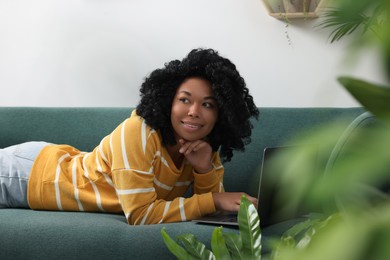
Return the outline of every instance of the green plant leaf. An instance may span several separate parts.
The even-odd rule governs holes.
[[[231,259],[228,249],[226,246],[224,237],[222,232],[223,228],[222,227],[218,227],[214,229],[212,236],[211,243],[212,249],[215,255],[216,259]]]
[[[242,252],[242,242],[241,237],[239,234],[233,233],[225,233],[223,234],[225,241],[226,245],[234,260],[235,259],[243,259]]]
[[[295,225],[286,231],[283,235],[283,236],[287,236],[296,237],[300,234],[305,231],[311,227],[315,225],[319,222],[323,220],[324,216],[322,215],[317,216],[313,214],[311,215],[310,215],[308,219]]]
[[[210,259],[215,259],[214,255],[211,251],[207,249],[205,245],[198,240],[193,234],[185,234],[178,237],[177,236],[178,241],[182,243],[187,251],[189,253],[197,259],[205,259],[203,260]]]
[[[166,233],[165,228],[162,228],[161,232],[162,234],[163,239],[166,245],[172,254],[173,254],[179,259],[193,259],[190,254],[186,253],[188,252],[178,244]]]
[[[242,242],[242,246],[244,259],[261,259],[261,238],[260,221],[257,210],[253,204],[247,199],[244,194],[241,199],[240,208],[238,215],[239,228],[241,236]]]
[[[326,225],[334,216],[331,216],[324,220],[323,218],[317,217],[311,217],[307,220],[296,225],[291,228],[285,233],[286,235],[294,240],[295,247],[301,249],[305,248],[310,243],[312,239],[315,235],[319,229]],[[283,241],[283,236],[282,239]]]
[[[338,80],[351,94],[353,96],[368,110],[376,116],[390,123],[390,87],[382,86],[366,82],[366,81],[356,79],[349,77],[339,77]]]
[[[335,27],[329,36],[331,39],[331,43],[339,40],[345,36],[352,33],[359,27],[363,24],[368,24],[369,18],[364,15],[357,13],[352,16],[347,16],[343,14],[343,11],[338,8],[330,8],[324,12],[323,16],[326,17],[324,21],[317,26],[325,28]]]

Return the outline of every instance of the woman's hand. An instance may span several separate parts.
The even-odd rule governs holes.
[[[187,141],[180,139],[179,141],[181,145],[179,152],[183,154],[187,160],[193,167],[197,173],[206,173],[212,170],[211,158],[212,156],[212,149],[209,143],[205,141],[201,140],[191,141]]]
[[[257,208],[258,204],[258,202],[257,198],[252,197],[242,192],[223,192],[221,193],[212,193],[213,197],[215,206],[218,212],[219,211],[237,212],[239,211],[241,199],[242,195],[245,195],[248,199],[249,201],[253,203],[256,208]]]

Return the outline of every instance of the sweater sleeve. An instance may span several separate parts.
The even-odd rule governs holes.
[[[193,170],[194,180],[194,193],[196,194],[200,194],[208,192],[224,192],[223,180],[224,170],[217,152],[215,152],[213,156],[212,161],[213,168],[210,172],[202,174],[197,173]]]
[[[112,173],[118,186],[117,193],[120,199],[121,204],[129,224],[138,225],[186,221],[208,214],[215,212],[215,207],[211,193],[196,194],[189,198],[177,197],[170,201],[162,199],[157,199],[157,194],[153,184],[154,175],[143,175],[139,173],[123,170]]]
[[[156,132],[145,124],[141,118],[132,114],[132,117],[124,122],[112,133],[108,143],[110,154],[106,156],[112,160],[112,178],[122,209],[125,214],[129,224],[136,225],[186,221],[208,214],[216,211],[211,192],[219,191],[220,179],[222,174],[213,168],[212,172],[198,178],[194,176],[194,187],[196,186],[197,193],[189,198],[181,197],[185,194],[178,194],[170,200],[163,199],[167,196],[159,194],[156,188],[156,183],[161,187],[171,192],[175,192],[175,179],[178,179],[181,175],[174,172],[170,173],[167,161],[162,155],[160,139]],[[157,180],[156,175],[162,173],[157,171],[164,171],[164,184]],[[212,186],[208,185],[207,179],[212,179]]]

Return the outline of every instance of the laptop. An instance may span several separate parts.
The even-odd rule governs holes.
[[[272,158],[275,154],[289,150],[300,149],[303,147],[299,145],[296,146],[288,146],[268,147],[263,150],[262,161],[262,166],[258,168],[260,178],[259,181],[257,198],[259,202],[258,209],[258,215],[259,213],[261,227],[263,227],[290,219],[295,217],[296,212],[292,212],[281,214],[277,212],[277,210],[281,203],[277,198],[277,192],[279,188],[278,178],[274,178],[282,172],[274,172],[280,170],[273,166],[271,168]],[[238,226],[238,222],[237,213],[232,213],[220,212],[215,214],[204,216],[198,219],[192,220],[197,223],[206,224],[228,226]]]

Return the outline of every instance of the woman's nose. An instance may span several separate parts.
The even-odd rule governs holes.
[[[188,116],[193,117],[199,117],[199,106],[196,104],[192,104],[189,109],[188,114]]]

